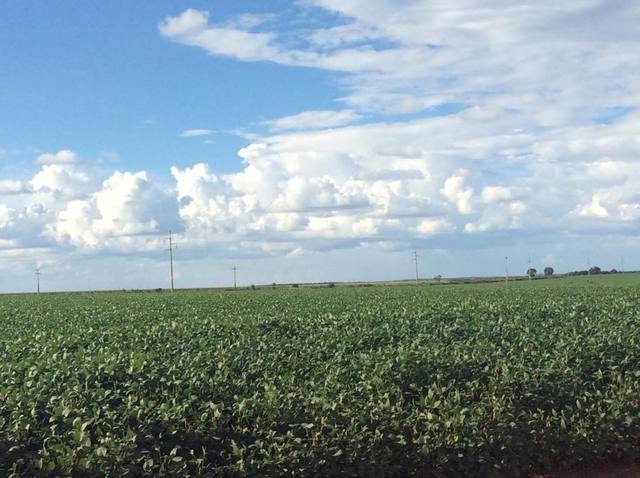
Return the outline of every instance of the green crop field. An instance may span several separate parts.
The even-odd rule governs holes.
[[[0,296],[0,476],[452,476],[522,476],[599,461],[637,460],[640,456],[640,276],[630,274],[601,277],[580,277],[505,284],[254,290],[231,292],[125,293]]]

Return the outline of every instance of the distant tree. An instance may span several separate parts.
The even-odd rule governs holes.
[[[529,268],[527,271],[527,276],[530,277],[536,277],[537,273],[537,270],[534,268]]]
[[[597,275],[602,273],[601,268],[597,266],[594,266],[589,269],[589,274],[593,275]]]
[[[554,273],[554,269],[551,267],[545,267],[544,271],[544,275],[548,277],[548,276],[552,276]]]
[[[613,274],[619,273],[618,272],[618,270],[614,268],[615,269],[611,269],[610,273]]]
[[[434,277],[434,280],[439,281],[441,281],[442,277],[441,275],[438,275]]]

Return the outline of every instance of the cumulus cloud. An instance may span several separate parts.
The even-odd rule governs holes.
[[[454,117],[425,119],[408,123],[363,125],[321,131],[293,133],[262,138],[262,142],[249,145],[240,151],[245,166],[240,172],[219,177],[205,164],[183,169],[173,168],[172,173],[176,179],[181,214],[191,235],[195,230],[236,235],[281,243],[294,250],[303,246],[309,248],[342,247],[368,241],[421,238],[455,233],[457,222],[463,228],[465,217],[473,214],[473,188],[467,184],[464,168],[473,166],[485,156],[493,156],[507,140],[501,137],[484,145],[486,150],[479,156],[477,135],[483,135],[483,124],[453,152],[448,149],[450,139],[467,120],[461,115]],[[481,159],[456,159],[466,148]],[[433,217],[439,214],[449,217]]]
[[[71,246],[76,249],[98,251],[103,250],[138,251],[161,246],[162,236],[170,229],[181,231],[182,225],[175,196],[171,190],[158,185],[150,179],[146,172],[116,172],[102,182],[98,179],[102,170],[69,162],[64,163],[43,164],[28,183],[22,181],[4,182],[0,194],[0,239],[11,242],[13,250],[60,250],[61,246]]]
[[[430,236],[454,231],[454,227],[447,219],[443,218],[436,218],[434,219],[426,219],[419,222],[416,228],[418,233],[423,236]]]
[[[459,212],[463,214],[468,214],[472,212],[473,208],[471,203],[474,192],[472,187],[466,185],[464,176],[454,175],[446,179],[444,186],[441,190],[441,192],[448,200],[454,204]]]
[[[29,191],[28,186],[24,182],[20,180],[6,179],[2,179],[0,182],[0,196],[5,195],[9,195],[25,193]]]
[[[66,164],[45,164],[42,168],[31,180],[31,186],[34,191],[39,192],[49,192],[61,195],[75,196],[84,191],[89,181],[88,175],[84,172]]]
[[[245,165],[241,172],[218,176],[205,163],[172,172],[177,181],[182,215],[188,230],[206,231],[281,244],[289,249],[355,246],[365,241],[386,243],[447,235],[454,238],[449,247],[454,247],[460,235],[529,230],[538,234],[580,231],[580,224],[572,221],[586,199],[591,203],[592,194],[598,193],[603,207],[615,212],[612,221],[637,221],[638,201],[633,137],[627,139],[629,118],[616,124],[570,129],[551,136],[546,132],[524,132],[507,117],[492,125],[463,113],[406,122],[371,124],[318,131],[297,132],[262,138],[239,151]],[[632,150],[621,149],[615,160],[602,158],[606,151],[594,152],[593,143],[603,138],[610,144],[625,142]]]
[[[201,163],[182,170],[175,167],[170,168],[176,183],[177,196],[181,218],[188,222],[191,228],[195,230],[202,230],[210,232],[223,232],[225,223],[229,221],[229,214],[237,213],[239,207],[236,203],[232,211],[230,202],[233,201],[229,192],[225,190],[225,185],[211,170],[208,165]]]
[[[513,197],[513,193],[512,188],[501,186],[485,186],[482,191],[481,196],[484,201],[488,203],[492,203],[499,202],[511,199]]]
[[[7,206],[3,204],[0,204],[0,229],[7,228],[11,223],[13,219],[13,211]]]
[[[89,251],[111,250],[130,251],[163,249],[163,238],[168,230],[183,230],[182,247],[269,255],[381,244],[390,249],[421,241],[433,241],[448,248],[467,247],[465,236],[476,238],[501,232],[527,231],[528,238],[592,232],[595,223],[606,225],[607,233],[628,233],[640,220],[640,175],[637,136],[640,113],[632,112],[615,123],[565,128],[561,131],[523,131],[509,116],[488,122],[479,121],[462,111],[456,114],[391,123],[376,123],[322,130],[292,132],[264,137],[240,150],[243,165],[239,172],[219,174],[206,163],[170,170],[174,183],[161,184],[144,172],[117,171],[102,181],[76,164],[44,164],[31,180],[7,182],[1,195],[0,238],[18,246],[29,242],[38,247],[58,244]]]
[[[68,242],[80,248],[102,248],[111,247],[118,242],[113,240],[126,238],[125,243],[131,244],[130,236],[142,237],[162,234],[171,229],[179,228],[178,208],[174,197],[154,184],[144,171],[134,173],[117,171],[103,183],[101,189],[91,194],[89,198],[69,201],[64,209],[58,213],[55,223],[49,225],[46,230],[46,234],[61,242]]]
[[[600,198],[596,195],[594,195],[590,203],[578,207],[578,214],[582,216],[591,216],[600,218],[604,218],[609,216],[609,212],[607,210],[600,202]]]

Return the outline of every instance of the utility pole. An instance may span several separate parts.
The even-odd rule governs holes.
[[[40,277],[41,273],[40,268],[36,268],[35,271],[36,278],[37,284],[37,294],[40,294]]]
[[[170,271],[171,289],[172,293],[174,290],[174,276],[173,261],[173,257],[174,245],[171,231],[169,231],[169,247],[168,251],[170,252]]]
[[[590,257],[587,257],[587,268],[588,276],[590,276]]]
[[[505,256],[505,285],[509,284],[508,283],[509,278],[508,265],[508,256]]]
[[[237,271],[237,267],[234,265],[232,269],[233,270],[234,282],[234,289],[238,288],[237,287],[237,277],[236,275]]]
[[[415,265],[415,281],[417,285],[419,280],[418,265],[418,258],[419,256],[416,249],[415,251],[415,248],[412,254]]]
[[[531,257],[529,254],[528,259],[528,271],[527,269],[528,280],[531,281],[531,274],[532,276],[531,269]]]

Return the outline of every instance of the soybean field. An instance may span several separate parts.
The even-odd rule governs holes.
[[[182,291],[174,293],[109,293],[0,296],[0,476],[127,476],[228,477],[261,476],[443,477],[530,476],[601,463],[640,459],[640,277],[624,273],[625,278],[559,279],[503,284],[377,287],[295,288],[231,291]]]

